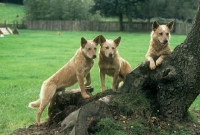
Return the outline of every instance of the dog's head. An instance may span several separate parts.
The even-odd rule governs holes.
[[[96,58],[96,53],[97,47],[99,43],[99,36],[98,36],[93,40],[86,40],[83,36],[81,39],[81,49],[83,53],[84,56],[90,59],[92,59]]]
[[[101,48],[100,49],[100,53],[106,57],[111,58],[113,58],[115,55],[117,51],[117,49],[116,49],[118,46],[121,40],[121,37],[119,37],[114,40],[110,40],[106,39],[101,35],[100,34],[99,40]]]
[[[170,31],[172,30],[174,23],[173,21],[172,21],[165,25],[161,25],[157,23],[159,22],[155,21],[154,21],[152,25],[152,31],[151,35],[153,39],[154,40],[160,44],[160,45],[164,47],[165,46],[167,46],[170,38]]]

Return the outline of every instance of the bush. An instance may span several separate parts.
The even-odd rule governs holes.
[[[93,2],[92,0],[83,1],[79,0],[37,0],[24,0],[24,8],[27,20],[88,20],[91,16],[91,15],[88,11]]]

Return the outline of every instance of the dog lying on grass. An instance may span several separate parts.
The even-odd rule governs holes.
[[[148,51],[146,55],[146,60],[150,62],[150,64],[149,66],[151,70],[154,70],[156,67],[157,66],[161,64],[164,58],[172,52],[169,45],[170,35],[170,31],[172,30],[174,23],[173,21],[172,21],[165,25],[159,25],[157,21],[153,22],[152,27],[151,37],[150,44]]]
[[[114,40],[110,40],[106,39],[102,36],[100,36],[100,45],[101,47],[99,51],[99,56],[98,63],[100,70],[100,74],[101,86],[102,92],[105,91],[105,74],[107,74],[109,76],[113,77],[112,90],[117,90],[120,82],[125,80],[127,74],[131,71],[131,67],[129,63],[120,56],[117,50],[117,48],[121,40],[121,37],[118,37],[118,38]]]
[[[36,120],[36,124],[39,125],[40,123],[40,118],[42,113],[46,106],[50,103],[56,92],[60,91],[64,91],[66,87],[69,87],[73,85],[78,82],[79,86],[81,90],[81,94],[83,98],[90,98],[90,96],[86,93],[85,88],[85,86],[89,86],[91,83],[90,74],[90,70],[93,66],[94,62],[93,59],[96,58],[96,52],[97,46],[99,43],[99,36],[98,36],[93,40],[86,40],[86,39],[82,37],[81,40],[81,46],[77,51],[73,57],[69,60],[70,61],[48,79],[44,81],[42,86],[39,99],[33,102],[29,103],[29,107],[34,108],[39,108],[37,113]],[[86,82],[84,84],[84,78],[86,78]]]

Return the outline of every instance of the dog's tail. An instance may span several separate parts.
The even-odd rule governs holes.
[[[28,107],[33,108],[39,108],[40,104],[40,99],[37,100],[29,103]]]

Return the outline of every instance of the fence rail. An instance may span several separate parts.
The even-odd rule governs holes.
[[[24,21],[23,20],[22,24],[0,24],[0,27],[4,26],[5,27],[9,27],[14,28],[12,27],[31,29],[50,30],[56,30],[63,31],[61,30],[72,31],[120,31],[119,26],[119,22],[110,22],[92,21],[70,21],[52,20],[40,20],[26,21],[28,20]],[[131,25],[133,32],[147,32],[151,31],[151,25],[153,24],[149,23],[135,22]],[[185,23],[176,23],[174,26],[174,30],[173,32],[177,34],[188,34],[189,31],[191,27],[191,24]],[[124,31],[128,31],[128,23],[125,22],[123,23]]]

